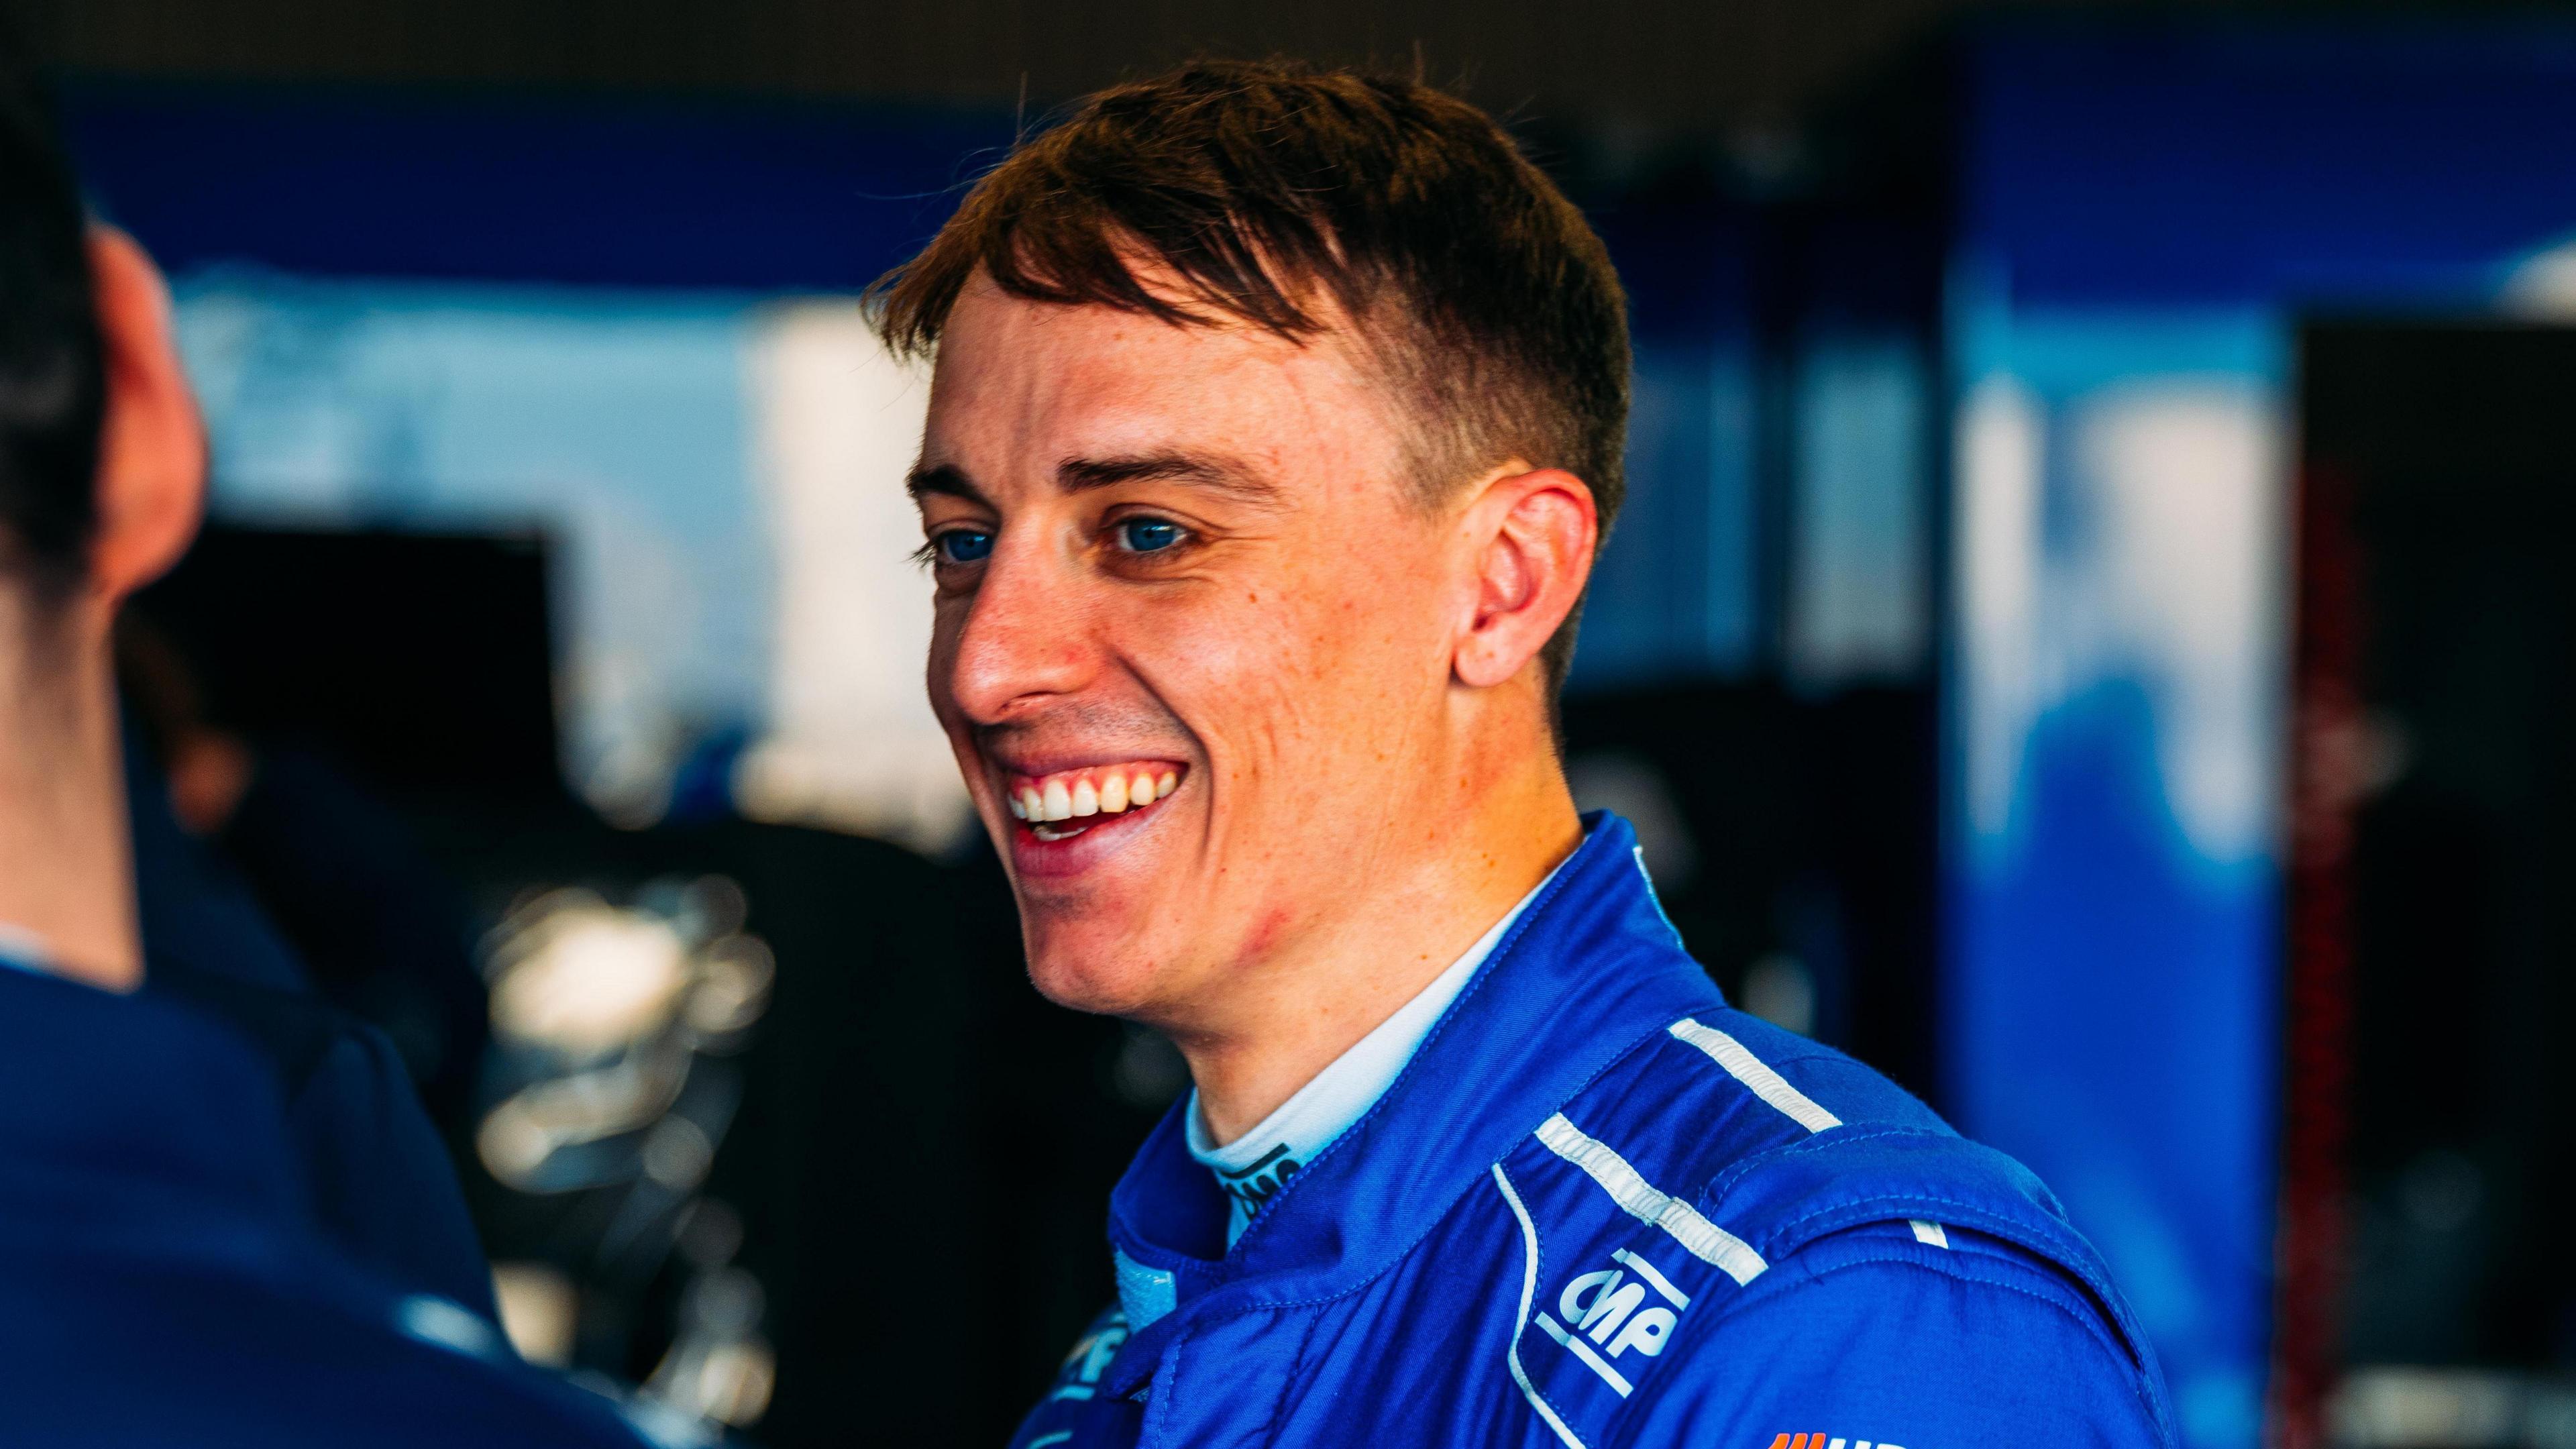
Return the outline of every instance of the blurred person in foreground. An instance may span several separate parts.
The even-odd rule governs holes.
[[[207,458],[197,416],[173,346],[166,293],[148,258],[122,234],[90,225],[22,58],[0,45],[0,565],[0,1405],[0,1441],[14,1445],[636,1444],[611,1404],[518,1364],[489,1319],[417,1281],[457,1273],[448,1255],[403,1241],[423,1204],[392,1200],[365,1125],[418,1121],[416,1102],[374,1117],[336,1093],[366,1076],[362,1059],[329,1065],[346,1036],[292,1002],[291,981],[264,981],[203,949],[166,984],[143,948],[110,634],[120,601],[176,559],[197,526]],[[416,1195],[455,1201],[452,1178],[416,1183]],[[487,1279],[455,1289],[489,1301]],[[343,1148],[377,1164],[328,1160]]]
[[[1620,285],[1587,223],[1485,114],[1421,84],[1277,64],[1206,64],[1102,93],[1003,161],[877,300],[890,342],[936,356],[924,445],[912,477],[937,598],[928,687],[1016,891],[1033,980],[1057,1003],[1149,1023],[1180,1046],[1197,1084],[1143,1146],[1109,1204],[1119,1302],[1075,1348],[1016,1444],[1915,1446],[1981,1442],[2166,1445],[2174,1435],[2150,1352],[2099,1261],[2039,1182],[1856,1062],[1730,1009],[1663,919],[1624,821],[1576,814],[1555,747],[1553,712],[1588,574],[1619,499],[1629,360]]]

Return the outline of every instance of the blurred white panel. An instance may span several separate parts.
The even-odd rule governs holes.
[[[2119,384],[2082,395],[2051,413],[2023,384],[1999,373],[1971,389],[1960,412],[1956,484],[1958,600],[1961,627],[1966,809],[1983,849],[2008,838],[2029,732],[2043,714],[2105,683],[2138,687],[2156,712],[2158,763],[2172,810],[2193,851],[2214,864],[2244,863],[2270,851],[2284,638],[2286,557],[2283,421],[2270,393],[2247,382],[2187,376]]]
[[[1809,340],[1800,359],[1796,405],[1786,666],[1791,683],[1808,692],[1917,676],[1926,662],[1929,544],[1926,523],[1927,369],[1920,346],[1900,337],[1824,336]]]
[[[2092,604],[2060,616],[2093,637],[2083,640],[2091,662],[2141,681],[2157,711],[2159,761],[2171,807],[2194,848],[2212,862],[2240,862],[2270,850],[2285,621],[2281,582],[2286,574],[2281,428],[2268,396],[2242,384],[2178,379],[2109,388],[2086,398],[2067,418],[2072,475],[2089,494],[2096,514],[2090,531]]]
[[[920,543],[919,521],[902,483],[918,451],[927,397],[925,373],[891,358],[847,299],[777,306],[763,312],[752,354],[756,476],[777,565],[775,659],[768,700],[768,730],[737,768],[736,794],[746,814],[895,838],[929,851],[953,845],[970,823],[969,802],[947,743],[926,701],[924,673],[931,621],[931,583],[908,556]]]
[[[2047,419],[2038,399],[2014,378],[1997,374],[1975,385],[1962,404],[1956,434],[1955,483],[1957,607],[1959,613],[1965,803],[1974,838],[1982,842],[2000,839],[2008,828],[2028,725],[2040,709],[2041,473]]]

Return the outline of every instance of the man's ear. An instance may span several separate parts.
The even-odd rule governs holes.
[[[111,228],[92,226],[88,244],[104,357],[106,403],[97,479],[98,521],[89,559],[89,586],[112,602],[142,587],[174,564],[194,537],[204,504],[207,452],[203,428],[176,349],[167,290],[155,265],[131,238]]]
[[[1589,486],[1566,470],[1510,467],[1489,482],[1462,521],[1476,550],[1478,589],[1473,619],[1457,646],[1452,670],[1460,683],[1479,688],[1499,684],[1521,672],[1538,654],[1575,607],[1588,580],[1599,530],[1595,503]]]

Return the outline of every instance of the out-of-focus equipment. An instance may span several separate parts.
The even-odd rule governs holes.
[[[553,1268],[510,1264],[502,1282],[518,1284],[510,1327],[529,1357],[564,1356],[572,1349],[562,1325],[581,1322],[585,1294],[632,1302],[677,1258],[680,1274],[677,1334],[643,1388],[669,1410],[713,1426],[745,1428],[765,1413],[775,1380],[775,1357],[761,1331],[765,1296],[759,1281],[732,1261],[743,1236],[735,1210],[703,1192],[717,1152],[743,1103],[743,1079],[734,1058],[767,1008],[776,969],[768,946],[743,929],[747,903],[739,885],[721,876],[655,879],[619,904],[588,888],[534,891],[491,932],[484,952],[495,1029],[490,1075],[501,1090],[476,1129],[477,1155],[496,1181],[520,1194],[585,1198]]]

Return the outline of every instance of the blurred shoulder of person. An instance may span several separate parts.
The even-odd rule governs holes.
[[[120,601],[181,553],[197,525],[206,448],[172,340],[167,291],[133,241],[89,221],[25,55],[0,46],[0,439],[0,1398],[10,1445],[635,1444],[640,1433],[611,1402],[520,1364],[488,1317],[348,1251],[325,1226],[295,1135],[279,1050],[232,1015],[148,985],[109,635]]]

